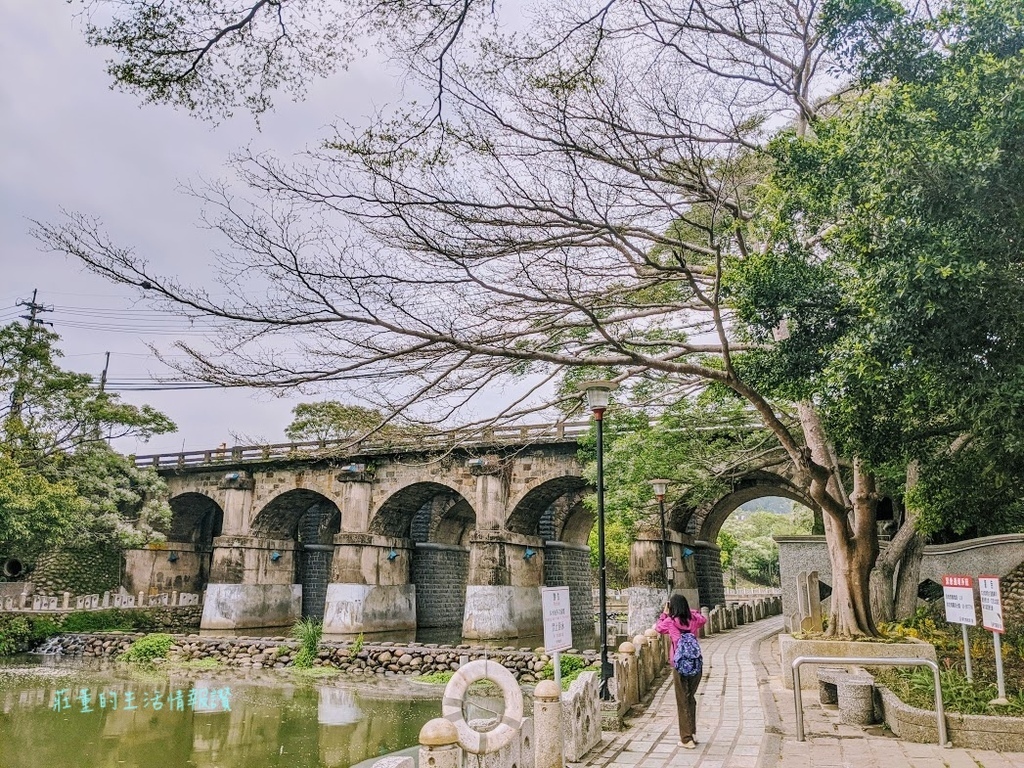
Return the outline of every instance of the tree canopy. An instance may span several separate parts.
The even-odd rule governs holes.
[[[57,335],[43,327],[13,323],[0,329],[0,417],[4,429],[0,446],[0,549],[24,557],[55,547],[80,547],[101,544],[123,547],[139,546],[160,537],[171,521],[165,484],[152,470],[137,469],[131,459],[110,449],[108,439],[132,436],[143,438],[175,430],[170,419],[148,406],[132,406],[95,386],[90,376],[63,370],[58,364]]]
[[[921,468],[916,499],[925,505],[950,487],[944,463],[972,444],[1015,450],[1016,430],[1004,418],[1017,408],[1016,296],[1019,289],[1021,35],[1024,9],[1015,0],[948,0],[938,11],[888,0],[737,0],[685,6],[663,0],[589,5],[538,4],[520,34],[488,26],[491,5],[339,2],[317,4],[317,14],[355,14],[385,35],[411,72],[438,95],[431,110],[402,105],[361,130],[344,125],[295,163],[248,151],[238,161],[249,199],[222,183],[206,192],[210,220],[231,245],[224,268],[244,276],[225,300],[184,284],[110,241],[100,225],[83,215],[38,227],[39,237],[111,279],[136,286],[158,304],[219,317],[236,331],[219,335],[213,355],[186,346],[190,372],[211,381],[277,387],[306,383],[358,388],[387,413],[435,404],[443,416],[512,380],[521,386],[498,418],[512,419],[541,406],[579,407],[578,381],[607,376],[622,385],[620,402],[659,414],[677,403],[733,402],[760,421],[824,520],[834,579],[830,631],[868,635],[875,631],[867,584],[879,557],[875,511],[883,492],[902,494],[909,464]],[[90,41],[114,51],[111,74],[125,88],[205,114],[244,103],[259,112],[269,89],[321,75],[351,49],[332,21],[296,37],[319,19],[302,0],[228,9],[220,3],[95,3],[113,9],[113,22],[88,30]],[[914,531],[909,527],[881,559],[888,573]]]
[[[291,440],[321,441],[358,440],[368,436],[372,439],[387,440],[410,435],[416,431],[416,427],[393,417],[389,420],[380,410],[352,405],[347,405],[338,401],[330,400],[298,404],[293,409],[293,419],[285,429],[286,436]]]

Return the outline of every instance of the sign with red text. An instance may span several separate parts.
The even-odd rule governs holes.
[[[981,604],[983,627],[989,631],[1003,633],[1005,629],[1003,619],[1003,611],[1001,602],[1000,581],[998,577],[990,576],[979,576],[979,591]]]
[[[973,580],[970,576],[954,575],[944,575],[942,581],[946,621],[950,623],[957,623],[972,626],[977,624],[973,586]]]
[[[565,650],[572,647],[571,615],[569,593],[569,587],[542,587],[542,608],[544,635],[544,650],[549,653]]]

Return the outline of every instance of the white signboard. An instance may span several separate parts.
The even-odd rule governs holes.
[[[1005,631],[1000,589],[1000,581],[998,577],[990,576],[979,576],[979,588],[983,625],[989,631],[1001,633]]]
[[[572,647],[571,617],[569,587],[542,587],[542,605],[545,651],[549,653],[566,650]]]
[[[970,576],[954,575],[944,575],[942,579],[946,622],[955,623],[972,626],[977,624],[973,587],[973,580]]]

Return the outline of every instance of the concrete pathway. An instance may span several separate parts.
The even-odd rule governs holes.
[[[646,710],[634,716],[625,732],[605,733],[601,744],[578,765],[590,768],[625,766],[640,768],[820,768],[1024,768],[1024,754],[967,749],[944,749],[935,744],[918,744],[900,741],[880,727],[864,729],[839,724],[837,710],[819,705],[815,692],[804,691],[806,741],[797,742],[792,691],[783,688],[777,650],[771,638],[781,630],[782,617],[775,617],[704,639],[705,676],[698,695],[697,750],[687,750],[678,746],[674,698],[670,678],[659,688]]]

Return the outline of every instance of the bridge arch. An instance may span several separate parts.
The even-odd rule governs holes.
[[[403,487],[385,500],[370,519],[369,533],[410,540],[412,551],[409,577],[416,590],[416,623],[418,629],[446,629],[459,634],[463,623],[470,562],[470,540],[476,527],[476,513],[469,500],[453,488],[442,483],[430,481],[416,483]]]
[[[223,510],[217,501],[208,495],[196,492],[186,492],[170,498],[168,502],[172,512],[171,525],[166,541],[176,543],[186,543],[208,547],[212,545],[213,538],[220,535],[223,524]]]
[[[593,647],[595,632],[589,538],[596,521],[594,515],[584,504],[584,499],[592,490],[586,480],[578,475],[567,474],[546,480],[528,489],[512,504],[506,522],[507,529],[518,534],[541,537],[544,541],[544,585],[549,586],[569,586],[573,643],[578,647]]]
[[[582,477],[575,475],[562,475],[542,482],[529,488],[509,504],[510,511],[506,520],[506,529],[512,532],[532,536],[544,536],[545,532],[541,530],[541,520],[558,501],[567,497],[582,498],[581,494],[589,488],[587,481]],[[560,523],[557,535],[561,536],[565,529],[564,511],[562,517],[555,523]]]
[[[683,522],[687,530],[697,541],[695,546],[696,574],[701,603],[705,605],[715,605],[725,602],[724,577],[717,540],[725,522],[738,508],[754,500],[771,497],[780,497],[799,503],[820,516],[820,508],[804,493],[797,487],[786,473],[776,473],[760,470],[745,475],[734,482],[731,489],[711,505],[684,515],[673,514],[671,527],[677,530],[676,524]]]
[[[375,510],[371,510],[368,533],[400,538],[412,539],[413,522],[425,507],[439,504],[450,509],[461,500],[468,507],[469,503],[454,487],[435,481],[414,482],[401,488],[382,501]],[[475,513],[470,506],[469,510],[475,522]],[[435,525],[440,521],[434,520]]]
[[[715,542],[726,520],[741,506],[747,502],[766,497],[781,497],[797,502],[810,509],[817,510],[817,505],[804,493],[799,490],[785,477],[770,473],[759,472],[746,477],[735,485],[732,491],[718,500],[706,513],[697,517],[695,534],[699,540]]]
[[[302,600],[301,613],[304,618],[323,619],[327,589],[330,580],[334,549],[333,538],[340,531],[341,514],[336,504],[321,493],[308,489],[299,488],[284,491],[268,501],[255,516],[250,531],[253,536],[270,539],[288,539],[296,542],[295,582],[302,585]]]
[[[189,491],[172,496],[168,502],[171,509],[171,523],[165,543],[138,550],[127,550],[124,556],[125,572],[123,584],[132,594],[154,590],[158,592],[202,592],[209,580],[214,536],[220,536],[223,523],[223,509],[215,499],[203,493]]]

